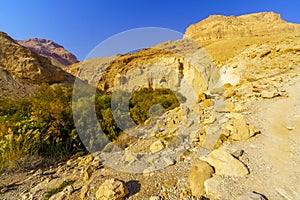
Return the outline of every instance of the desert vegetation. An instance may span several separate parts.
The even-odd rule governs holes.
[[[73,120],[72,109],[72,95],[73,87],[50,86],[46,84],[42,84],[32,97],[19,99],[14,99],[6,98],[0,99],[0,164],[2,169],[14,167],[17,161],[25,156],[32,156],[36,155],[48,158],[62,159],[74,155],[79,155],[86,154],[87,151],[78,134]],[[179,106],[179,102],[176,96],[172,91],[165,89],[143,88],[134,92],[131,96],[129,104],[130,115],[137,124],[143,124],[149,117],[149,110],[152,105],[158,104],[162,105],[165,110],[169,110]],[[85,139],[92,145],[91,149],[96,150],[100,150],[95,148],[101,146],[105,137],[112,141],[116,139],[122,131],[115,122],[111,105],[112,94],[107,94],[99,91],[93,98],[95,98],[95,105],[97,117],[102,130],[105,134],[99,135],[99,138],[95,138],[93,130],[87,130]],[[88,124],[90,119],[84,112],[86,99],[82,98],[77,106],[82,107],[82,116],[79,120],[83,123]],[[120,92],[115,95],[120,103],[123,98],[128,98],[130,94],[125,92]],[[182,96],[181,101],[185,99]],[[118,106],[121,106],[119,102]]]

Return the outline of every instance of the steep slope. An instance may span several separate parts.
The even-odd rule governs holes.
[[[185,32],[185,37],[191,38],[204,46],[207,51],[215,61],[217,64],[221,65],[229,59],[242,51],[249,46],[255,44],[261,44],[278,40],[291,36],[299,35],[300,25],[298,24],[289,23],[283,20],[280,15],[272,12],[263,12],[261,13],[257,13],[239,16],[231,16],[213,15],[195,24],[190,25]]]
[[[16,41],[23,46],[27,47],[28,48],[34,52],[38,54],[46,57],[49,58],[52,64],[59,67],[65,67],[78,62],[78,61],[75,55],[74,55],[68,51],[62,46],[50,40],[38,38],[30,38],[32,39],[20,40]]]
[[[39,55],[33,52],[28,48],[24,47],[17,43],[10,37],[4,32],[0,32],[0,81],[0,91],[2,97],[23,97],[31,94],[34,89],[38,84],[45,83],[53,84],[54,83],[70,83],[74,80],[73,76],[67,73],[60,68],[52,65],[49,59]]]

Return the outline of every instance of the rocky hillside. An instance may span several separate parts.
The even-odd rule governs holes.
[[[33,52],[29,48],[24,47],[17,43],[10,37],[4,32],[0,32],[0,81],[0,93],[2,97],[21,97],[26,96],[33,91],[37,84],[46,83],[52,84],[56,83],[70,82],[75,79],[69,74],[62,70],[62,69],[51,64],[50,60]]]
[[[32,39],[20,40],[16,41],[23,46],[28,48],[34,52],[42,56],[49,58],[52,64],[59,67],[65,67],[78,62],[78,61],[75,55],[74,55],[68,51],[62,46],[50,40],[38,38],[30,38]]]
[[[117,89],[133,90],[137,86],[167,87],[180,92],[186,97],[195,96],[180,106],[158,117],[151,118],[142,126],[137,125],[124,130],[123,134],[115,141],[107,143],[103,150],[81,157],[74,157],[67,161],[53,164],[45,168],[38,168],[43,159],[31,163],[34,170],[18,174],[2,173],[0,184],[0,199],[99,199],[103,200],[120,199],[135,199],[164,200],[173,199],[248,200],[252,199],[263,200],[274,199],[285,200],[300,199],[299,179],[300,153],[299,131],[300,127],[300,98],[299,94],[300,76],[300,38],[296,31],[299,26],[288,23],[282,20],[279,15],[272,13],[260,13],[236,17],[213,16],[188,28],[186,35],[191,37],[205,47],[203,48],[187,38],[177,41],[166,42],[149,49],[145,49],[135,53],[106,58],[93,59],[72,65],[69,71],[92,84],[109,91]],[[117,112],[128,112],[121,105]],[[93,138],[87,142],[94,143]],[[211,61],[210,56],[218,65]]]
[[[191,38],[201,44],[205,48],[215,61],[217,64],[221,65],[228,60],[227,59],[232,57],[239,53],[249,46],[255,44],[261,44],[270,42],[275,39],[275,40],[282,39],[289,36],[299,35],[300,25],[287,22],[282,19],[280,15],[272,12],[264,12],[262,13],[258,13],[239,16],[231,16],[213,15],[199,22],[188,27],[185,33],[185,37]]]

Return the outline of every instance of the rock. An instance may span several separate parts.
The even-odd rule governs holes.
[[[203,107],[206,108],[213,106],[213,101],[210,99],[205,99],[202,104]]]
[[[92,175],[95,170],[95,167],[92,165],[87,166],[84,170],[83,173],[84,176],[83,181],[88,181]]]
[[[213,177],[208,179],[204,182],[205,190],[205,191],[207,195],[216,197],[218,189],[219,189],[220,182],[220,178],[216,176]]]
[[[243,177],[248,174],[249,174],[249,172],[245,165],[237,159],[235,158],[230,154],[222,150],[216,149],[209,154],[206,159],[207,162],[214,167],[215,170],[217,175],[222,175],[238,177]]]
[[[175,164],[177,162],[175,160],[169,157],[165,157],[167,158],[164,158],[165,163],[169,166],[171,166]]]
[[[43,174],[43,171],[40,169],[39,169],[32,175],[35,176],[39,176]]]
[[[150,152],[152,153],[156,153],[160,151],[165,148],[165,147],[164,143],[160,140],[157,140],[157,141],[152,144],[151,144],[150,148]]]
[[[235,113],[231,115],[231,117],[232,123],[225,125],[226,129],[230,131],[230,139],[237,141],[247,140],[248,139],[258,133],[259,133],[259,130],[252,126],[247,124],[246,118],[243,114],[237,113]]]
[[[278,96],[278,95],[277,91],[270,90],[272,91],[267,90],[263,90],[261,93],[261,96],[264,98],[270,98],[268,99],[273,98],[277,96]]]
[[[223,94],[224,97],[226,98],[230,98],[235,95],[235,88],[233,87],[229,87],[227,88],[226,88]]]
[[[133,161],[137,158],[137,155],[127,150],[126,150],[123,157],[125,159],[123,160],[129,163]]]
[[[158,196],[152,196],[148,199],[151,200],[159,200],[162,199]]]
[[[86,198],[87,192],[88,194],[89,186],[88,185],[84,185],[84,187],[83,185],[80,191],[80,198],[81,200],[85,200]]]
[[[264,196],[258,193],[254,192],[249,192],[249,193],[242,195],[238,197],[237,196],[237,200],[266,200],[268,199]]]
[[[244,150],[240,149],[238,150],[236,150],[231,153],[235,158],[239,158],[240,157],[244,154]]]
[[[70,186],[65,187],[62,192],[60,192],[52,196],[51,196],[49,200],[63,200],[69,198],[71,194],[74,190],[73,186],[72,185],[68,185]]]
[[[211,177],[214,172],[213,168],[206,162],[205,161],[197,160],[194,165],[193,165],[189,174],[189,176],[188,180],[193,197],[194,196],[198,198],[201,198],[205,193],[205,191],[204,182]]]
[[[91,164],[94,158],[91,154],[89,155],[88,155],[82,158],[83,157],[78,158],[81,160],[78,162],[78,167],[83,167],[87,166]]]
[[[289,130],[294,130],[296,128],[292,126],[287,126],[285,127]]]
[[[233,103],[232,101],[228,100],[225,102],[225,112],[243,112],[244,109],[241,104],[237,102]]]
[[[96,193],[96,198],[99,200],[120,200],[124,198],[129,192],[124,182],[121,181],[116,179],[108,179],[100,186]]]

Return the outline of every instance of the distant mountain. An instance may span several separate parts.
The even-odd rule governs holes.
[[[74,77],[66,72],[60,68],[51,64],[50,60],[47,58],[39,55],[35,53],[29,49],[19,44],[13,39],[4,32],[0,32],[0,97],[24,97],[30,95],[39,84],[44,83],[54,84],[55,83],[73,83]]]
[[[49,58],[52,64],[59,67],[65,67],[78,62],[78,61],[75,55],[74,55],[68,51],[62,46],[50,40],[38,38],[30,38],[32,39],[20,40],[16,41],[23,46],[28,48],[34,52],[38,54]]]

